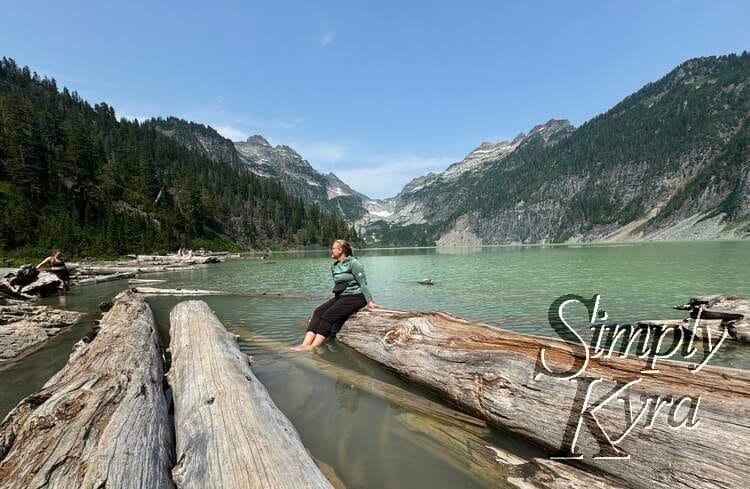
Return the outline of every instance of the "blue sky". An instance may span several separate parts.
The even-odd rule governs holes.
[[[407,180],[430,171],[440,171],[484,141],[507,139],[551,118],[568,118],[576,127],[691,57],[750,50],[750,1],[614,1],[484,2],[394,1],[152,2],[8,2],[3,8],[0,54],[55,78],[92,102],[107,101],[123,116],[140,117],[174,115],[210,125],[234,140],[259,132],[273,143],[293,146],[320,171],[333,171],[356,189],[376,198],[394,195]]]

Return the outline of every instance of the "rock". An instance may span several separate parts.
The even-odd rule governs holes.
[[[68,329],[76,323],[83,314],[79,312],[58,310],[44,306],[31,305],[22,301],[6,300],[0,307],[0,365],[27,355],[40,347],[48,339]]]
[[[13,275],[9,280],[10,285],[14,287],[19,288],[30,284],[36,280],[39,275],[39,270],[34,267],[30,264],[23,265],[17,272],[16,271]]]
[[[39,296],[43,297],[56,294],[62,283],[60,279],[56,275],[49,272],[40,272],[38,278],[33,282],[23,287],[20,291],[22,294]]]
[[[433,281],[430,279],[422,279],[417,281],[418,284],[427,285],[433,285]]]

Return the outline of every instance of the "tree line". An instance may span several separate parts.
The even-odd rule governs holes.
[[[182,246],[220,250],[237,250],[245,248],[290,247],[301,245],[328,245],[337,237],[359,242],[356,231],[337,216],[322,212],[316,203],[306,208],[301,199],[286,193],[280,184],[186,147],[156,130],[155,126],[118,118],[113,108],[104,103],[90,105],[74,91],[59,89],[54,79],[43,77],[7,58],[0,59],[0,210],[0,253],[40,254],[58,246],[73,256],[114,256],[130,253],[165,252]]]

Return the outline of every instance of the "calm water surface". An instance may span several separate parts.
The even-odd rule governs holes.
[[[376,250],[360,252],[376,302],[385,308],[412,310],[436,310],[526,333],[555,336],[546,319],[549,306],[559,296],[572,293],[587,297],[598,293],[612,323],[628,323],[643,319],[685,318],[684,312],[672,309],[672,305],[685,303],[691,295],[721,293],[750,297],[750,242],[703,242],[473,248]],[[249,338],[252,333],[290,346],[301,339],[307,315],[331,294],[328,253],[276,254],[272,263],[253,260],[236,260],[195,270],[146,275],[166,280],[160,287],[188,287],[243,292],[294,292],[301,298],[204,297],[227,327],[241,336],[241,349],[254,357],[254,370],[282,411],[291,419],[314,458],[331,466],[349,488],[463,488],[484,487],[482,483],[449,462],[453,458],[443,446],[410,430],[402,423],[404,409],[294,362],[292,354],[267,351]],[[46,299],[44,303],[87,312],[86,320],[68,333],[53,339],[41,350],[0,373],[0,415],[5,415],[20,399],[36,390],[66,362],[72,344],[85,334],[94,319],[100,317],[97,306],[128,286],[125,281],[77,288],[66,297]],[[388,371],[337,343],[325,347],[318,357],[435,399],[431,394],[401,381]],[[750,368],[750,346],[725,344],[711,363],[738,368]],[[181,297],[148,298],[165,342],[168,342],[168,313]],[[536,448],[506,434],[492,432],[486,438],[523,456],[539,454]],[[586,331],[585,310],[581,307],[576,324]],[[417,279],[432,278],[434,286],[416,285]]]

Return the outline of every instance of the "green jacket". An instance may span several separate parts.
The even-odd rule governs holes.
[[[363,265],[358,261],[357,257],[349,256],[342,262],[336,260],[332,263],[331,268],[332,277],[335,283],[346,282],[347,284],[346,288],[341,295],[349,295],[362,293],[367,301],[370,302],[374,299],[368,287]]]

